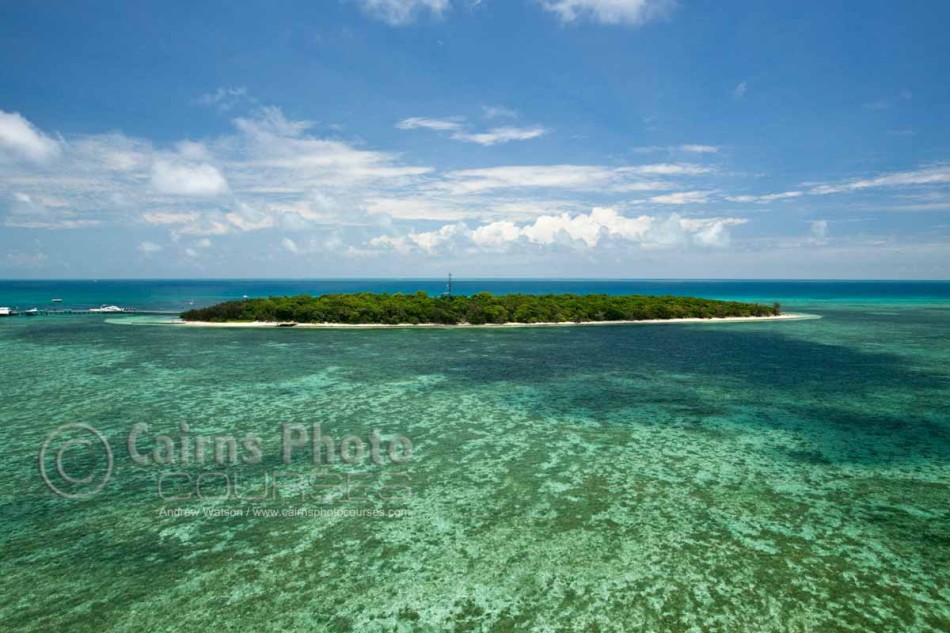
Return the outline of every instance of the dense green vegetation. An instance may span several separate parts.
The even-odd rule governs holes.
[[[217,322],[246,321],[364,324],[475,324],[516,322],[524,323],[603,321],[750,316],[768,316],[780,314],[779,304],[765,305],[674,296],[571,294],[528,295],[524,294],[495,295],[484,292],[468,296],[432,297],[421,291],[414,294],[334,294],[315,297],[304,295],[289,297],[274,297],[227,302],[209,307],[191,310],[180,315],[183,320]]]

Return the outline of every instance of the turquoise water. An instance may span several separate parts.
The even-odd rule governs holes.
[[[4,630],[461,630],[534,631],[944,631],[950,622],[950,283],[768,282],[605,282],[525,281],[459,281],[459,291],[649,292],[782,302],[786,309],[822,315],[818,320],[761,323],[497,330],[214,330],[127,325],[98,315],[0,319],[0,476],[0,627]],[[71,308],[114,304],[142,309],[174,309],[247,295],[364,290],[442,290],[439,280],[242,282],[0,282],[0,306],[45,307],[54,296]],[[85,423],[100,431],[114,452],[112,474],[99,492],[77,500],[55,496],[38,473],[38,453],[48,433],[66,423]],[[399,436],[412,441],[411,459],[314,467],[304,446],[288,465],[281,460],[281,423],[319,424],[324,436],[368,438],[377,429],[384,446]],[[165,434],[180,443],[184,421],[190,436],[260,437],[260,463],[137,465],[125,446],[136,422],[149,425],[135,446],[147,454]],[[74,429],[56,438],[43,463],[59,488],[85,496],[108,468],[99,443],[64,452],[66,474],[94,479],[71,487],[54,472],[55,449]],[[202,500],[178,472],[207,476]],[[261,500],[246,499],[263,491],[277,477],[277,493]],[[241,499],[213,472],[241,482]],[[351,476],[350,499],[338,481]]]

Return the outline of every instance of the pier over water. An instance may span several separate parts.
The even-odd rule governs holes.
[[[124,309],[120,311],[110,311],[106,312],[95,309],[38,309],[34,310],[24,311],[11,310],[8,314],[0,315],[0,318],[5,317],[57,316],[72,316],[95,315],[109,316],[130,315],[177,316],[181,313],[176,311],[141,310],[137,309]]]

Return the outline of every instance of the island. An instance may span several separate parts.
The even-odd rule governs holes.
[[[743,320],[784,317],[779,304],[768,305],[677,296],[582,294],[509,294],[497,295],[485,292],[470,295],[434,296],[421,291],[412,294],[360,293],[257,298],[230,301],[207,307],[189,310],[179,316],[185,324],[256,324],[278,326],[310,325],[337,326],[421,326],[597,324],[716,319]]]

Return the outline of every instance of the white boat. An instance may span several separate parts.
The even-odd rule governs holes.
[[[89,310],[89,312],[96,313],[121,313],[125,312],[125,310],[117,306],[112,305],[108,306],[103,305],[98,308],[93,308]]]
[[[0,307],[0,317],[12,316],[12,310],[8,307]]]
[[[26,316],[36,316],[40,313],[39,312],[37,308],[34,308],[26,310],[23,314]]]
[[[51,302],[56,303],[61,303],[63,300],[60,298],[55,298],[51,300],[53,301]]]

